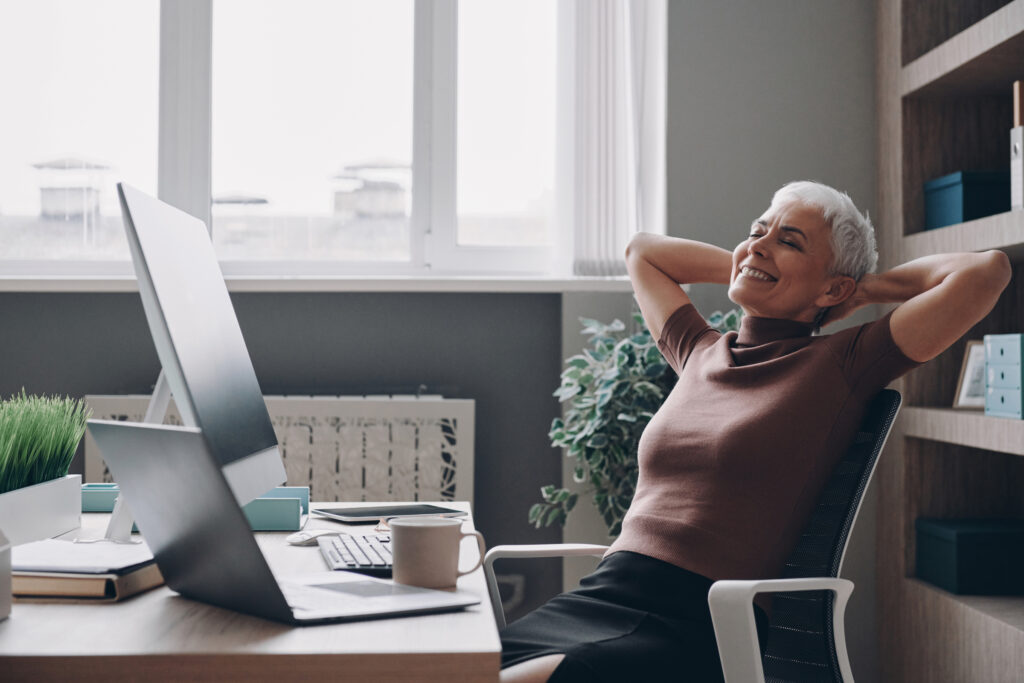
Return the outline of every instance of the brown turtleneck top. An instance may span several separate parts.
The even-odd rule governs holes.
[[[657,344],[680,378],[643,433],[638,449],[639,475],[635,496],[623,522],[622,532],[607,553],[628,550],[666,561],[714,580],[775,578],[780,574],[829,475],[856,433],[868,401],[891,381],[920,364],[907,358],[892,340],[889,324],[891,313],[871,323],[823,336],[811,336],[812,325],[795,321],[745,316],[739,332],[717,333],[690,303],[672,313]]]

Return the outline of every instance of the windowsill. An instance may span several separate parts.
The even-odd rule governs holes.
[[[225,278],[229,292],[394,292],[417,293],[552,293],[575,292],[611,292],[627,293],[633,290],[627,277],[582,277],[566,278],[544,277],[508,277],[460,276],[442,277],[402,276],[375,277],[357,276],[310,277],[288,276],[241,277],[231,276]],[[137,280],[132,276],[100,276],[36,277],[14,276],[0,278],[0,292],[61,293],[121,293],[138,291]]]

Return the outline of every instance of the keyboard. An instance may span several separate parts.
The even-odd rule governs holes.
[[[378,534],[356,535],[343,534],[322,536],[317,539],[321,554],[331,569],[352,571],[378,577],[390,577],[392,572],[391,537],[387,532]]]

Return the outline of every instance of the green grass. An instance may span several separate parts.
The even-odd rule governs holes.
[[[84,434],[89,412],[82,402],[68,398],[27,396],[22,389],[22,394],[0,402],[0,494],[67,475],[78,445]]]

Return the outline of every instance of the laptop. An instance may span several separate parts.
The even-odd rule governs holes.
[[[354,573],[325,571],[303,576],[275,578],[226,479],[198,428],[90,419],[88,427],[150,547],[167,585],[185,597],[273,620],[299,625],[451,611],[479,604],[479,597],[463,591],[449,592],[412,587]]]
[[[277,621],[304,624],[456,610],[481,602],[476,596],[410,587],[347,572],[324,572],[304,579],[274,577],[239,506],[284,481],[285,471],[274,430],[204,222],[136,189],[122,183],[117,185],[125,227],[145,313],[167,383],[186,426],[90,420],[89,429],[150,547],[168,586],[187,597]]]

